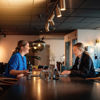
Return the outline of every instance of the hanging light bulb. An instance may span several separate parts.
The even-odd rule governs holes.
[[[45,38],[43,38],[32,42],[33,52],[36,51],[42,51],[45,47],[46,43],[42,40]]]
[[[36,46],[33,47],[36,51],[37,47]]]
[[[38,47],[41,47],[41,45],[42,44],[38,43]]]
[[[66,4],[65,0],[60,0],[60,7],[61,11],[65,11],[66,9]]]
[[[56,13],[57,17],[61,17],[62,16],[61,11],[58,5],[57,5],[56,9]]]

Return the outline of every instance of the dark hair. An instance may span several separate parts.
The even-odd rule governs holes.
[[[79,42],[74,45],[75,46],[80,50],[84,51],[84,47],[83,43]]]
[[[22,46],[27,46],[25,45],[29,42],[25,40],[19,40],[17,44],[17,46],[14,51],[13,54],[14,54],[20,51],[20,50]]]

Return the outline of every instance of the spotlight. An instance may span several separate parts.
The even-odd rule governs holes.
[[[49,31],[49,27],[50,25],[48,21],[45,26],[46,33],[47,32]]]
[[[54,11],[51,16],[48,21],[49,21],[50,25],[52,26],[56,25],[55,24],[53,20],[55,16]]]
[[[54,12],[53,12],[49,19],[49,21],[53,20],[55,16]]]
[[[51,24],[49,25],[54,26],[55,24],[53,20],[52,20],[48,22]]]
[[[66,4],[65,0],[60,0],[60,7],[61,11],[65,11],[66,9]]]
[[[58,5],[56,7],[56,13],[57,17],[61,17],[62,16],[61,11]]]

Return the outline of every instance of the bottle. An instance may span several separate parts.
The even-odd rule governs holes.
[[[49,65],[48,72],[48,78],[51,79],[51,77],[52,71],[50,66]]]
[[[29,72],[32,72],[32,64],[30,64],[29,67]]]
[[[58,80],[59,78],[59,76],[57,68],[54,68],[53,74],[53,78],[54,80]]]
[[[28,64],[29,74],[28,72],[27,79],[31,79],[32,77],[32,64],[30,62],[29,60]]]
[[[29,72],[32,72],[32,63],[31,65],[30,61],[28,61],[28,66]]]

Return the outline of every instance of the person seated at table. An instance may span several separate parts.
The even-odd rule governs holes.
[[[28,73],[27,67],[27,63],[25,55],[28,53],[29,53],[29,45],[28,41],[22,40],[20,40],[20,42],[19,40],[16,48],[11,57],[9,61],[6,69],[5,74],[7,77],[18,78],[22,77]]]
[[[67,74],[71,76],[80,76],[85,78],[88,77],[95,77],[96,76],[94,68],[93,62],[89,54],[87,54],[89,53],[85,51],[84,48],[83,44],[79,42],[80,43],[76,43],[73,47],[73,53],[74,53],[76,57],[75,64],[73,65],[71,70],[66,70],[61,73],[62,74]]]

